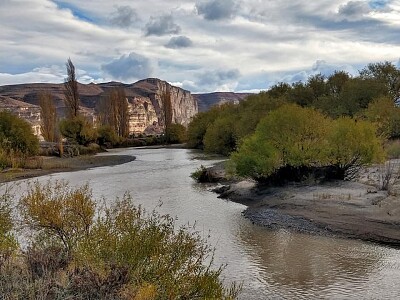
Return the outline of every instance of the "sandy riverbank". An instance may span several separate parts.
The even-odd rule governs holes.
[[[40,157],[43,161],[42,165],[40,169],[12,169],[6,170],[0,173],[0,183],[23,179],[31,178],[55,173],[77,171],[91,168],[117,165],[129,162],[135,160],[136,157],[128,155],[104,155],[100,154],[98,155],[85,155],[69,158],[47,157]]]
[[[230,182],[220,189],[221,196],[249,206],[242,214],[254,223],[272,229],[284,228],[290,230],[314,234],[335,235],[387,244],[400,248],[400,186],[398,181],[392,188],[390,192],[379,190],[379,182],[384,168],[380,166],[374,166],[363,170],[355,181],[339,181],[322,184],[294,184],[281,187],[267,187],[257,186],[254,182],[248,181]],[[399,161],[391,161],[398,168],[393,172],[398,172]],[[220,166],[214,169],[221,175]]]

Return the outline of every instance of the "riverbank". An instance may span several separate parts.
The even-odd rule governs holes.
[[[383,165],[362,169],[359,177],[353,181],[338,181],[321,184],[304,183],[287,185],[283,187],[267,187],[259,186],[253,181],[225,181],[224,185],[214,190],[220,193],[220,197],[244,204],[248,207],[242,214],[254,223],[272,229],[284,229],[313,234],[332,235],[358,239],[400,247],[400,185],[397,181],[391,188],[389,192],[380,190],[380,181],[385,172]],[[398,174],[399,161],[391,162],[395,167],[392,174]],[[217,165],[214,170],[222,180],[221,165]]]
[[[136,156],[126,155],[105,155],[100,154],[96,155],[87,155],[65,158],[43,156],[38,158],[41,162],[41,168],[33,169],[11,169],[5,170],[0,173],[0,183],[8,182],[16,180],[25,179],[62,172],[69,172],[83,170],[98,167],[110,166],[122,164],[130,162],[136,159]]]

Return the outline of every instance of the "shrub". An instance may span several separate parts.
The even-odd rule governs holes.
[[[314,110],[309,108],[304,108],[294,105],[283,105],[260,121],[255,133],[244,140],[237,152],[232,154],[230,163],[232,168],[236,169],[237,174],[243,176],[249,176],[257,180],[270,181],[269,176],[275,175],[283,180],[290,178],[297,180],[314,174],[321,177],[341,179],[353,177],[361,165],[382,161],[383,153],[381,140],[376,136],[376,129],[373,124],[365,121],[359,121],[349,118],[341,118],[334,121]]]
[[[195,230],[189,226],[176,228],[174,218],[154,212],[148,213],[134,205],[129,195],[115,201],[111,206],[100,206],[95,216],[95,203],[87,186],[72,188],[66,183],[58,182],[42,185],[37,182],[29,186],[27,194],[21,199],[20,204],[23,223],[32,230],[33,237],[29,239],[30,247],[23,254],[23,260],[12,260],[6,265],[0,267],[0,294],[11,295],[15,298],[32,299],[172,299],[236,299],[239,290],[234,284],[225,289],[220,279],[222,268],[211,269],[213,251]]]
[[[203,144],[204,142],[204,150],[207,152],[221,154],[226,156],[236,149],[237,139],[235,135],[235,115],[216,119],[214,123],[209,126],[204,137]]]
[[[0,114],[0,169],[3,169],[7,167],[18,168],[24,166],[26,158],[37,154],[39,150],[39,142],[36,136],[33,134],[31,126],[27,122],[12,114],[6,111],[2,111]]]
[[[392,140],[394,141],[389,141],[386,146],[386,150],[387,154],[390,159],[396,159],[400,158],[400,140]]]
[[[6,190],[0,197],[0,267],[7,261],[17,248],[18,244],[12,232],[14,228],[14,222],[13,224],[11,205],[12,197],[10,191]]]
[[[381,162],[384,158],[383,144],[381,139],[377,135],[377,129],[372,123],[365,121],[352,119],[348,117],[344,117],[333,121],[332,126],[328,138],[330,153],[329,155],[331,160],[330,164],[337,166],[339,174],[342,174],[343,177],[351,178],[355,176],[360,168],[364,165],[374,162]]]
[[[67,138],[70,142],[79,144],[80,145],[87,145],[91,143],[96,141],[97,137],[97,132],[89,122],[82,116],[78,116],[71,119],[64,119],[59,122],[60,131],[63,136]]]
[[[186,141],[187,139],[187,131],[185,127],[183,125],[179,124],[170,124],[167,129],[165,135],[167,143],[182,143]]]
[[[119,141],[118,135],[116,134],[115,130],[112,129],[111,126],[102,126],[98,128],[97,133],[97,140],[99,145],[104,146],[108,146],[106,145],[112,146],[116,145]]]

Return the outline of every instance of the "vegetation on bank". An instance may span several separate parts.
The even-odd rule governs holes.
[[[9,167],[17,168],[25,166],[28,157],[38,154],[39,149],[39,142],[37,138],[33,133],[32,129],[29,123],[6,111],[2,111],[0,114],[0,170]]]
[[[278,83],[267,91],[249,97],[237,105],[227,104],[213,108],[194,117],[188,128],[188,143],[190,147],[204,149],[205,151],[230,156],[229,170],[239,175],[253,178],[260,181],[278,183],[287,180],[301,180],[310,176],[314,176],[327,179],[332,178],[344,179],[353,177],[361,166],[375,162],[381,162],[387,153],[390,157],[398,157],[400,152],[397,140],[400,136],[400,108],[395,105],[400,96],[400,70],[388,62],[367,65],[358,76],[353,77],[342,71],[337,71],[327,77],[320,74],[310,76],[306,83],[298,82],[291,85],[284,83]]]
[[[9,193],[5,193],[0,199],[0,295],[7,295],[6,299],[64,299],[68,298],[81,299],[235,299],[239,290],[235,285],[225,288],[220,277],[222,268],[213,269],[213,251],[194,229],[188,226],[177,228],[173,218],[167,215],[160,215],[154,211],[149,213],[134,205],[129,195],[124,195],[123,199],[116,199],[111,206],[96,205],[88,186],[72,188],[64,182],[47,183],[43,185],[37,182],[30,185],[26,194],[20,198],[18,207],[20,216],[18,224],[11,211],[12,200]],[[24,247],[19,246],[16,236],[24,233]]]

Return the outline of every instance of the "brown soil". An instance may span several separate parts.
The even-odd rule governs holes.
[[[0,173],[0,183],[46,175],[54,173],[75,171],[104,166],[111,166],[126,163],[135,160],[135,156],[125,155],[104,155],[101,154],[97,155],[85,155],[69,158],[47,157],[39,157],[44,160],[40,169],[9,169]]]
[[[249,207],[243,212],[244,216],[256,224],[273,229],[284,228],[303,232],[321,234],[331,234],[388,244],[392,246],[400,247],[400,186],[398,179],[389,192],[380,190],[380,177],[384,172],[384,166],[374,166],[363,170],[357,180],[351,181],[339,181],[322,184],[305,184],[289,185],[282,187],[261,187],[250,181],[244,181],[233,183],[222,189],[221,197],[245,204]],[[391,161],[398,168],[392,172],[399,174],[399,161]]]

